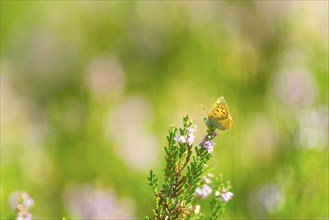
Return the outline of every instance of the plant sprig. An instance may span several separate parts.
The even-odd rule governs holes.
[[[196,191],[201,189],[198,188],[202,182],[202,176],[204,175],[206,166],[212,155],[212,151],[215,144],[211,140],[216,137],[217,134],[214,129],[208,129],[207,134],[198,146],[194,146],[194,153],[193,150],[193,146],[195,138],[194,135],[196,128],[193,121],[186,115],[183,119],[183,128],[178,128],[173,124],[169,129],[169,134],[167,137],[168,144],[165,148],[166,156],[165,155],[166,165],[163,171],[164,175],[164,182],[160,191],[158,191],[158,180],[153,171],[150,171],[150,175],[148,178],[148,184],[152,187],[155,197],[155,207],[153,210],[153,219],[159,220],[176,219],[183,219],[187,218],[192,219],[202,219],[205,215],[196,211],[195,206],[193,208],[193,203],[196,198]],[[217,217],[221,215],[223,212],[221,200],[217,199],[212,201],[212,212],[211,216]],[[193,215],[190,215],[191,211],[194,211]],[[150,217],[146,217],[146,219],[151,219]]]

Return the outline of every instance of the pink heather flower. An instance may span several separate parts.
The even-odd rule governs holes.
[[[183,136],[177,136],[174,138],[177,143],[185,143],[186,141],[185,137]]]
[[[211,141],[206,141],[203,143],[204,149],[205,147],[209,154],[210,153],[211,153],[214,147],[215,143]]]
[[[203,180],[206,184],[211,184],[212,182],[210,179],[205,176],[204,175]]]
[[[31,213],[27,213],[25,217],[25,220],[32,220],[32,214]]]
[[[20,212],[17,213],[17,217],[16,220],[18,220],[23,219],[24,215],[24,213],[20,211]]]
[[[205,136],[203,138],[199,145],[200,146],[205,146],[209,153],[210,153],[213,147],[214,146],[210,146],[213,145],[213,144],[214,143],[209,141],[217,136],[217,132],[214,131],[212,134],[208,134]],[[210,147],[210,152],[207,148]],[[211,145],[209,146],[208,146],[209,144]]]
[[[202,141],[200,142],[199,146],[201,146],[208,140],[208,136],[204,136],[206,137],[203,137]]]
[[[199,214],[201,209],[201,206],[200,205],[196,205],[194,211],[195,214]]]
[[[202,188],[197,188],[196,193],[196,197],[198,197],[202,199],[204,199],[208,197],[212,192],[211,186],[210,188],[207,184],[204,184]]]
[[[216,197],[220,196],[220,199],[225,202],[227,203],[230,199],[231,200],[234,195],[232,192],[227,192],[226,189],[223,189],[222,192],[216,191],[215,194]]]
[[[15,220],[32,220],[32,214],[31,214],[27,212],[28,213],[24,212],[21,212],[17,213],[17,216]]]
[[[211,178],[213,178],[215,175],[212,173],[208,173],[207,176]]]
[[[230,192],[226,192],[228,193],[225,193],[221,195],[221,199],[225,202],[229,202],[227,201],[231,200],[234,195],[234,194]]]
[[[188,133],[187,137],[187,141],[190,146],[194,141],[195,139],[195,136],[193,135],[189,135]]]
[[[196,130],[196,126],[192,126],[194,127],[189,127],[187,130],[187,141],[190,145],[194,142],[195,138],[194,133]]]
[[[194,134],[192,133],[196,132],[196,126],[192,126],[192,127],[187,128],[188,134]]]
[[[214,131],[211,135],[211,139],[215,138],[216,137],[218,133]]]
[[[23,202],[22,203],[25,208],[28,209],[32,206],[34,205],[34,200],[28,195],[30,194],[24,193],[22,194],[22,198]]]

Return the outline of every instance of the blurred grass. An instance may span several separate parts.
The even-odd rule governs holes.
[[[150,215],[154,203],[151,190],[147,185],[148,172],[152,168],[160,176],[163,165],[163,147],[166,143],[165,135],[170,124],[180,124],[182,116],[187,113],[197,122],[199,141],[204,133],[202,103],[207,110],[220,95],[225,96],[234,120],[232,131],[219,134],[213,162],[216,170],[231,180],[235,196],[225,213],[225,218],[328,218],[328,9],[328,1],[180,1],[176,2],[128,1],[91,2],[87,1],[1,1],[1,219],[9,215],[8,197],[16,190],[26,190],[37,202],[32,211],[35,218],[46,218],[74,217],[65,192],[72,186],[77,187],[86,183],[98,189],[111,188],[121,206],[126,207],[135,218]],[[130,205],[119,200],[127,197],[132,199]]]

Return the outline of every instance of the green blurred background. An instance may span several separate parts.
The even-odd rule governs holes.
[[[153,169],[160,179],[164,163],[164,149],[168,127],[172,124],[181,125],[183,115],[188,113],[198,126],[197,140],[200,141],[206,130],[202,120],[204,113],[201,104],[208,110],[219,96],[224,95],[235,123],[230,132],[220,132],[211,162],[215,173],[220,172],[231,182],[235,196],[228,206],[224,218],[260,219],[273,218],[328,218],[328,1],[89,1],[1,1],[1,219],[12,213],[7,199],[14,191],[27,191],[36,202],[31,211],[35,218],[142,218],[150,214],[155,202],[151,189],[147,184],[148,170]]]

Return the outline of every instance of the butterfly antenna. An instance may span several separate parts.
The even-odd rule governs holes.
[[[206,113],[203,105],[201,103],[201,107],[205,113]]]

